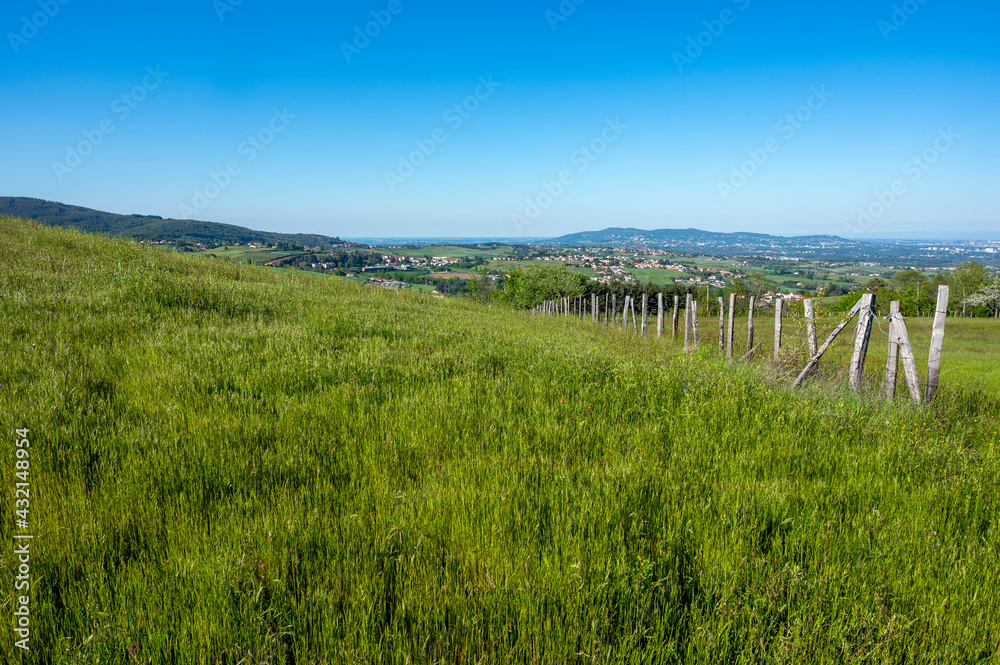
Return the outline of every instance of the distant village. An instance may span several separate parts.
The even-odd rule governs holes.
[[[507,264],[550,262],[586,271],[593,281],[603,284],[640,284],[654,280],[659,272],[657,281],[704,293],[709,299],[737,280],[760,270],[764,261],[784,264],[781,277],[758,301],[769,304],[780,298],[788,302],[797,302],[824,281],[832,281],[828,272],[823,280],[822,271],[836,271],[841,277],[876,278],[886,271],[907,270],[916,266],[888,266],[877,262],[825,261],[776,254],[768,258],[715,256],[701,265],[681,262],[680,254],[664,249],[560,248],[540,246],[518,247],[514,256],[496,256],[494,252],[484,249],[484,256],[417,255],[407,246],[408,253],[394,252],[389,248],[351,243],[328,247],[309,247],[259,242],[239,243],[178,243],[174,241],[145,241],[147,245],[176,245],[185,251],[244,248],[257,251],[287,253],[267,261],[268,265],[291,267],[330,272],[390,289],[407,289],[414,285],[433,285],[435,292],[458,293],[463,291],[473,269],[480,266],[489,266],[484,278],[500,280]],[[924,265],[919,270],[932,273],[954,270],[949,266],[936,267]],[[829,295],[844,295],[841,287],[823,287],[821,293],[831,288]],[[995,247],[984,246],[980,250],[992,254]]]

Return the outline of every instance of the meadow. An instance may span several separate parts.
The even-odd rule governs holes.
[[[996,322],[949,321],[941,393],[929,410],[880,399],[873,383],[862,395],[846,392],[834,355],[803,391],[789,391],[783,367],[800,365],[791,319],[786,362],[723,363],[710,318],[701,319],[702,349],[686,354],[679,343],[579,321],[361,285],[302,271],[280,271],[154,249],[0,216],[0,419],[6,444],[0,497],[3,583],[0,610],[13,626],[15,429],[30,428],[31,653],[16,650],[9,630],[0,641],[2,662],[77,663],[973,663],[1000,662],[1000,601]],[[770,322],[762,316],[757,329],[767,357]],[[923,321],[910,330],[925,357]]]

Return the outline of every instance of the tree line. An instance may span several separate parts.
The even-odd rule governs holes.
[[[891,301],[900,301],[902,315],[910,317],[932,316],[935,311],[938,287],[942,285],[950,285],[949,312],[952,316],[969,317],[989,317],[1000,318],[1000,273],[992,275],[987,267],[973,261],[965,261],[949,273],[940,273],[930,277],[915,269],[898,272],[887,278],[873,278],[861,289],[842,298],[831,310],[836,311],[846,311],[851,309],[864,293],[876,293],[876,307],[880,313],[887,313]]]
[[[663,287],[648,283],[614,281],[608,283],[598,282],[563,265],[553,264],[517,268],[503,273],[502,277],[491,276],[483,267],[476,271],[464,290],[480,301],[495,301],[528,310],[546,301],[568,298],[613,295],[621,302],[626,295],[638,299],[647,294],[652,302],[659,293],[663,293],[666,302],[672,302],[672,296],[679,296],[683,303],[688,293],[702,298],[710,313],[717,305],[717,296],[727,299],[730,293],[745,297],[739,301],[745,304],[750,296],[755,296],[760,303],[766,294],[776,290],[774,285],[757,273],[735,279],[726,289],[706,285],[676,284]],[[901,302],[901,314],[909,317],[932,316],[935,310],[938,286],[945,284],[951,287],[950,313],[955,316],[978,317],[992,316],[1000,319],[1000,273],[991,276],[990,270],[979,263],[966,261],[950,272],[929,276],[917,270],[904,270],[886,278],[873,278],[861,288],[842,296],[830,311],[848,311],[866,293],[875,293],[877,310],[887,314],[890,302],[897,300]],[[820,291],[819,296],[838,294]]]

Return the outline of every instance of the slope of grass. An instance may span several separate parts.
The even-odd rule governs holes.
[[[13,534],[15,427],[31,429],[32,654],[22,657],[9,634],[0,643],[3,662],[106,663],[444,663],[995,662],[998,651],[997,413],[991,397],[945,384],[941,401],[929,412],[853,396],[824,381],[797,395],[765,381],[754,367],[725,368],[710,345],[686,355],[668,340],[654,341],[578,321],[538,317],[415,293],[368,288],[303,272],[281,272],[145,248],[0,217],[0,414],[6,449],[0,520],[5,543]],[[2,612],[13,612],[13,584],[0,591]],[[3,552],[4,579],[11,581],[17,561]]]

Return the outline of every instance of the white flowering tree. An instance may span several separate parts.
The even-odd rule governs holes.
[[[985,285],[982,289],[965,299],[965,305],[973,307],[985,307],[992,310],[994,317],[1000,318],[1000,273],[991,282]]]

